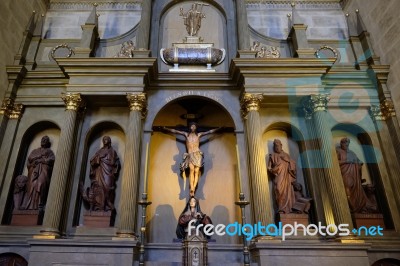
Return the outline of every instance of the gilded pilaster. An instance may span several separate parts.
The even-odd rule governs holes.
[[[391,140],[391,132],[388,126],[387,119],[392,119],[392,116],[395,115],[394,108],[393,109],[389,103],[384,104],[371,106],[370,111],[371,118],[373,119],[382,152],[384,159],[378,160],[377,164],[380,170],[381,178],[385,189],[386,196],[391,213],[392,218],[396,231],[400,231],[400,196],[393,188],[400,188],[400,180],[398,176],[400,169],[399,163],[397,159],[394,146]]]
[[[64,116],[64,124],[60,135],[59,146],[57,150],[56,158],[53,170],[45,211],[43,224],[40,237],[54,238],[59,236],[59,228],[62,211],[63,202],[68,178],[68,172],[71,160],[72,146],[74,142],[73,138],[75,130],[76,120],[78,111],[85,105],[79,93],[68,93],[62,95],[62,99],[65,103],[66,109]]]
[[[261,222],[265,224],[273,223],[274,219],[271,211],[272,205],[270,201],[270,193],[265,157],[265,152],[263,148],[262,137],[259,112],[260,104],[263,98],[262,94],[256,94],[244,93],[241,99],[242,114],[245,119],[250,161],[250,184],[252,192],[252,200],[251,204],[254,214],[255,222]]]
[[[311,113],[315,128],[316,136],[320,142],[320,151],[324,173],[325,183],[332,207],[333,214],[336,224],[349,224],[350,228],[352,227],[352,220],[348,204],[342,177],[339,168],[339,164],[334,164],[336,156],[334,148],[332,145],[333,140],[331,132],[326,122],[328,120],[326,109],[327,111],[327,105],[330,99],[329,94],[320,94],[318,95],[311,95],[307,100],[304,107]]]
[[[143,93],[128,93],[127,98],[130,110],[127,133],[127,139],[125,151],[125,156],[122,179],[122,190],[119,208],[120,220],[117,233],[119,237],[126,237],[135,238],[135,230],[137,207],[137,199],[139,172],[139,162],[141,139],[142,122],[147,112],[147,104],[146,95]]]

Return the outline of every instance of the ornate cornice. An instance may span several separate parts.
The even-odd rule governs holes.
[[[146,94],[144,93],[127,93],[127,99],[129,103],[129,107],[131,111],[137,111],[142,113],[142,118],[144,118],[146,116],[147,112],[147,101]]]
[[[14,107],[14,100],[11,98],[4,98],[2,104],[0,108],[0,115],[3,115],[9,118],[12,111]]]
[[[296,9],[342,9],[340,2],[340,0],[295,0],[297,1],[289,0],[246,0],[246,7],[249,9],[258,9],[262,8],[269,9],[290,9],[291,11],[291,6],[292,2],[296,2]]]
[[[62,99],[65,103],[66,107],[66,110],[70,110],[77,111],[85,106],[85,104],[79,93],[65,93],[67,94],[62,94]]]
[[[93,3],[96,2],[97,4],[97,11],[110,10],[141,10],[142,1],[136,0],[138,1],[116,1],[104,0],[88,1],[66,0],[53,0],[50,4],[50,10],[72,10],[70,11],[79,10],[93,10]]]
[[[372,105],[370,108],[370,114],[373,120],[378,121],[384,121],[391,117],[395,117],[397,115],[396,114],[393,103],[391,100],[385,99],[387,100],[382,101],[380,105]]]
[[[258,94],[244,93],[241,98],[240,100],[241,108],[241,112],[243,117],[246,118],[248,113],[251,111],[258,111],[260,107],[260,104],[263,99],[263,95],[262,94]]]
[[[305,114],[306,114],[306,118],[310,118],[312,114],[318,111],[326,111],[327,109],[327,105],[330,100],[329,94],[316,94],[314,95],[310,95],[308,99],[303,103]]]

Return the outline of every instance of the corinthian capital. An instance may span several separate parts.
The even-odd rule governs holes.
[[[393,103],[391,100],[385,99],[386,100],[382,101],[380,105],[372,105],[370,108],[370,114],[373,120],[378,121],[384,121],[391,117],[397,116],[396,115]]]
[[[395,113],[394,105],[392,101],[388,99],[384,99],[386,100],[382,101],[380,107],[383,114],[386,119],[390,118],[388,117],[392,117],[396,116],[396,111]]]
[[[245,118],[250,111],[258,111],[260,106],[260,104],[263,98],[263,96],[262,94],[258,94],[244,93],[240,101],[241,106],[242,116]]]
[[[11,118],[9,119],[20,119],[22,115],[24,110],[24,106],[21,104],[17,104],[19,103],[15,104],[14,105],[9,117]]]
[[[147,103],[146,94],[144,93],[127,93],[127,99],[129,103],[129,107],[131,111],[137,111],[142,113],[142,117],[143,119],[146,115],[147,111]]]
[[[5,116],[9,118],[12,111],[14,107],[14,100],[10,98],[5,98],[2,103],[1,107],[0,108],[0,114]]]
[[[378,105],[372,105],[369,110],[371,118],[376,121],[382,121],[386,120],[386,119],[382,111],[380,106]]]
[[[326,111],[327,109],[327,105],[330,100],[329,94],[317,94],[313,95],[310,95],[308,99],[303,104],[306,115],[308,116],[312,115],[312,113],[319,111]]]
[[[84,102],[79,93],[65,93],[67,94],[62,94],[62,100],[65,102],[66,106],[66,110],[71,110],[78,111],[79,109],[84,107]]]

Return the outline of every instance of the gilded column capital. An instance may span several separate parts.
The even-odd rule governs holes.
[[[129,107],[131,111],[137,111],[142,113],[142,118],[144,118],[146,116],[147,112],[147,101],[146,94],[144,93],[127,93],[127,99],[129,103]]]
[[[81,97],[80,93],[63,93],[61,99],[65,102],[66,108],[66,110],[72,110],[77,111],[81,108],[83,108],[85,104],[82,98]]]
[[[4,98],[2,104],[0,108],[0,114],[5,116],[9,118],[12,111],[14,107],[14,100],[11,98]]]
[[[384,121],[391,117],[397,116],[396,115],[393,103],[389,100],[385,100],[379,105],[373,105],[371,106],[369,111],[372,119],[376,121]]]
[[[242,115],[245,119],[250,111],[258,111],[260,107],[260,104],[263,99],[263,95],[258,93],[257,94],[245,93],[241,96],[240,102]]]
[[[370,108],[369,112],[372,119],[376,121],[382,121],[386,120],[386,119],[382,111],[380,106],[378,105],[372,105]]]
[[[303,103],[305,114],[306,114],[306,118],[310,118],[312,114],[318,111],[326,111],[327,109],[327,105],[330,100],[329,94],[313,94],[315,95],[310,95],[308,99]]]
[[[390,117],[395,117],[396,115],[395,109],[392,100],[386,99],[382,101],[380,105],[381,110],[385,118],[388,119]]]
[[[24,108],[23,104],[20,104],[18,103],[13,105],[13,108],[9,116],[10,119],[20,119],[23,113],[24,109]]]

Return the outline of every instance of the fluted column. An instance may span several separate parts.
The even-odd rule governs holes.
[[[151,16],[152,0],[145,0],[147,1],[142,1],[142,8],[140,24],[139,26],[136,46],[143,49],[148,50],[149,48],[149,43]]]
[[[314,200],[314,204],[316,211],[316,216],[317,220],[327,225],[330,224],[334,224],[334,220],[331,206],[329,197],[326,185],[324,177],[323,179],[324,172],[322,168],[323,163],[322,163],[321,159],[319,143],[318,143],[314,124],[312,120],[312,113],[306,113],[305,117],[309,135],[309,139],[306,143],[307,154],[307,158],[309,165],[311,176],[310,185],[312,193]]]
[[[249,159],[250,169],[250,185],[252,193],[251,204],[255,220],[254,222],[262,222],[262,224],[266,224],[273,223],[274,221],[271,209],[272,205],[270,201],[270,192],[267,171],[265,156],[265,152],[263,148],[261,127],[260,123],[259,106],[263,98],[262,94],[256,94],[244,93],[241,99],[242,113],[245,120],[249,153],[250,161]]]
[[[5,129],[6,131],[8,120],[9,122],[10,115],[13,109],[14,101],[12,98],[5,98],[2,103],[2,105],[0,108],[0,146],[1,146],[3,138],[5,135]]]
[[[59,236],[59,228],[62,211],[63,203],[68,177],[68,172],[71,160],[72,147],[74,142],[73,138],[74,134],[78,110],[83,107],[83,101],[79,93],[69,93],[63,94],[62,98],[66,105],[66,110],[64,116],[64,124],[61,131],[57,152],[49,189],[42,228],[41,232],[41,236],[52,238]]]
[[[392,139],[395,151],[399,151],[400,149],[400,129],[395,110],[393,102],[389,99],[386,99],[381,102],[380,107],[385,118],[386,123]],[[398,162],[400,163],[400,153],[396,153]]]
[[[145,93],[128,93],[127,96],[130,110],[127,133],[127,139],[125,151],[125,157],[123,169],[122,184],[122,189],[119,207],[120,219],[117,233],[119,237],[135,237],[134,233],[137,209],[137,198],[139,174],[139,163],[140,149],[142,125],[142,120],[145,116],[147,108],[146,97]]]
[[[241,50],[249,50],[250,48],[250,36],[249,34],[248,23],[246,5],[245,0],[236,0],[236,9],[237,21],[238,49]]]
[[[18,131],[18,127],[22,116],[24,107],[22,104],[16,103],[10,98],[6,98],[3,102],[3,104],[0,109],[0,114],[5,121],[4,129],[0,134],[4,134],[4,140],[5,141],[1,142],[0,149],[1,158],[0,163],[0,191],[3,191],[3,188],[8,188],[7,184],[13,175],[7,172],[10,162],[10,158],[13,152],[15,138]],[[0,219],[3,219],[5,204],[0,199]]]
[[[390,210],[392,218],[396,231],[400,231],[400,196],[397,191],[400,186],[400,180],[398,176],[400,169],[395,152],[395,148],[391,141],[391,133],[387,125],[386,120],[394,114],[386,111],[384,106],[380,105],[381,106],[371,106],[370,113],[377,131],[378,138],[384,159],[377,162],[377,164],[380,170],[380,175]]]
[[[328,121],[327,108],[327,104],[330,99],[328,94],[320,94],[318,95],[311,95],[309,99],[308,98],[305,104],[305,108],[312,114],[313,123],[314,121],[316,135],[319,140],[320,152],[324,170],[324,176],[331,203],[336,224],[349,224],[349,228],[352,228],[352,220],[344,185],[338,163],[334,163],[336,156],[335,150],[333,146],[333,138],[329,127],[326,121]]]

